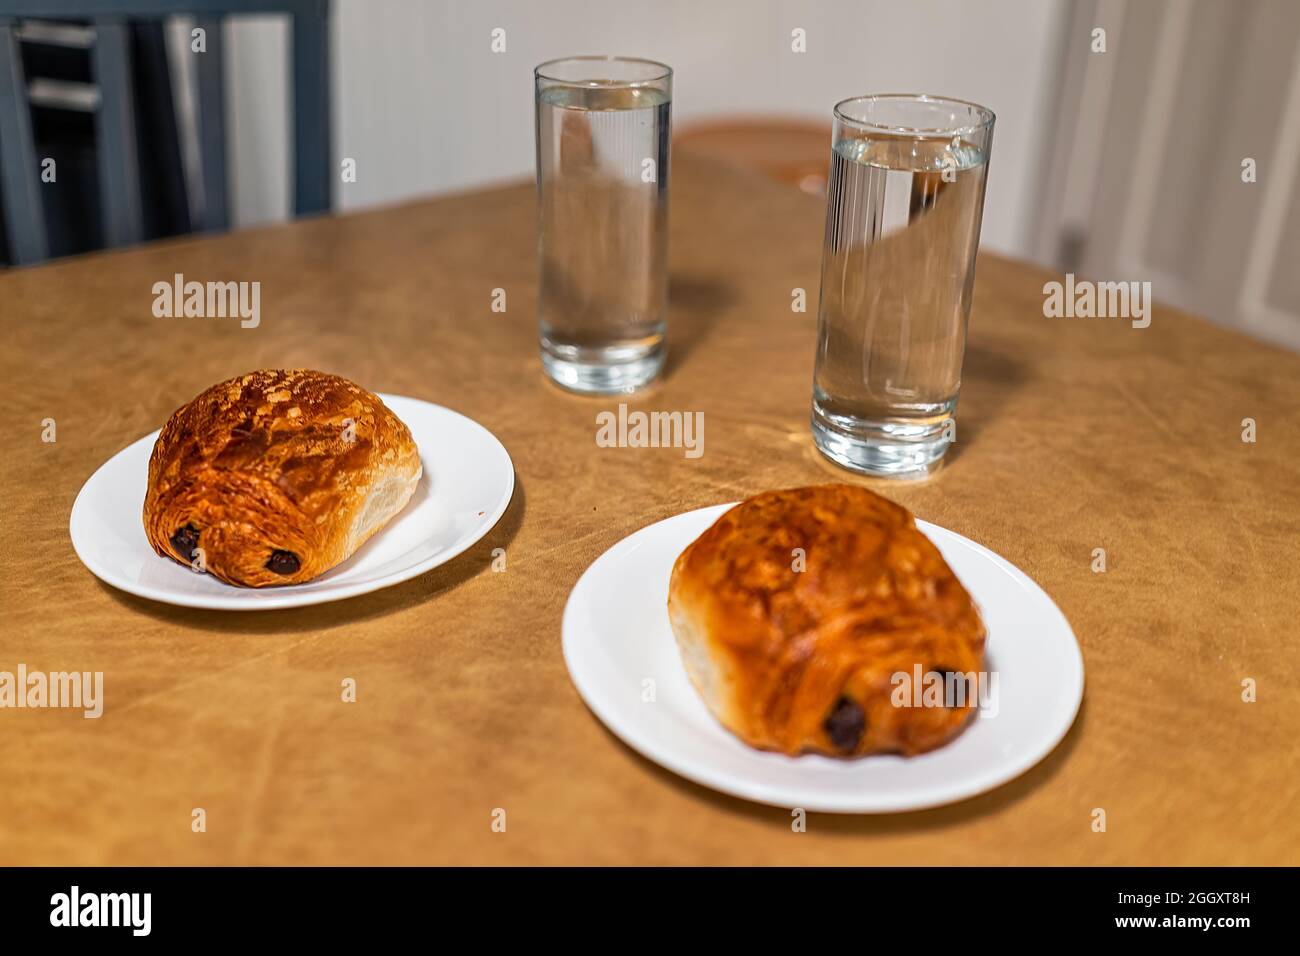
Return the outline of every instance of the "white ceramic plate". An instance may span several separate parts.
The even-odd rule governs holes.
[[[563,649],[571,677],[588,706],[617,736],[646,757],[695,782],[738,797],[784,807],[839,813],[883,813],[932,807],[974,796],[1015,778],[1045,757],[1069,731],[1081,702],[1084,681],[1082,656],[1068,623],[1049,597],[1027,576],[996,554],[958,534],[919,520],[917,525],[933,542],[979,606],[988,631],[986,668],[997,675],[996,709],[972,719],[960,736],[944,747],[916,757],[876,756],[844,761],[810,754],[794,758],[750,749],[715,720],[691,684],[681,662],[666,609],[670,572],[677,555],[733,505],[720,505],[682,514],[639,530],[609,549],[585,572],[572,591],[563,618]],[[654,681],[654,702],[645,701],[646,679]]]
[[[82,487],[71,512],[70,532],[77,555],[90,571],[108,584],[135,595],[175,605],[223,610],[263,610],[324,603],[370,592],[410,579],[454,558],[478,541],[495,525],[510,503],[514,484],[514,469],[507,451],[491,433],[472,420],[443,407],[412,398],[381,394],[383,401],[410,428],[422,459],[423,475],[412,498],[404,510],[342,565],[305,584],[259,589],[235,587],[155,554],[148,542],[141,522],[149,459],[158,431],[135,442],[100,467]]]

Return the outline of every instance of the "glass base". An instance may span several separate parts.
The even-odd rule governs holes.
[[[814,407],[811,430],[818,450],[831,461],[854,472],[877,477],[904,479],[922,479],[930,476],[940,468],[950,442],[945,432],[948,420],[919,423],[898,419],[873,420],[855,419],[850,426],[831,420]]]
[[[664,364],[667,351],[662,341],[651,347],[634,349],[620,348],[603,350],[557,346],[543,338],[542,342],[541,359],[546,374],[558,385],[568,390],[585,394],[606,394],[629,393],[648,384],[658,376]]]

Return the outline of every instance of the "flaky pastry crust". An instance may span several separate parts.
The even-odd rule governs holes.
[[[408,428],[374,394],[342,377],[306,369],[255,371],[212,386],[174,413],[160,433],[151,455],[143,518],[148,539],[157,553],[211,574],[228,583],[252,587],[303,583],[344,561],[406,505],[418,483],[422,471],[418,450]]]
[[[921,675],[983,672],[985,629],[972,599],[907,510],[861,487],[836,484],[769,492],[755,496],[726,512],[678,557],[672,572],[668,602],[671,623],[691,679],[718,720],[750,746],[793,754],[809,752],[845,757],[879,753],[915,754],[938,747],[958,734],[974,711],[975,687],[963,706],[897,706],[895,674]]]

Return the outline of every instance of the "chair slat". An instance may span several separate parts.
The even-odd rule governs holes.
[[[41,197],[38,164],[32,133],[30,109],[26,97],[26,87],[20,51],[13,19],[0,19],[0,182],[10,254],[17,264],[29,264],[42,261],[48,257],[48,240]]]
[[[229,225],[229,203],[226,156],[226,127],[224,81],[224,45],[223,18],[217,14],[196,17],[196,26],[203,29],[206,35],[206,51],[198,57],[197,79],[199,135],[204,203],[201,223],[204,231],[225,231]]]
[[[139,243],[142,238],[142,213],[130,66],[129,33],[127,23],[120,17],[99,17],[94,20],[96,35],[92,60],[96,80],[101,90],[101,104],[96,116],[100,182],[104,217],[104,243],[110,247]]]
[[[303,4],[292,16],[292,51],[295,194],[295,211],[298,216],[328,211],[331,207],[332,166],[330,152],[329,32],[328,3],[321,0],[314,4]]]

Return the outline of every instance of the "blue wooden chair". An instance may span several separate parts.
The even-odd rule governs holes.
[[[0,192],[11,259],[19,265],[43,261],[50,254],[42,205],[39,161],[33,140],[30,108],[17,31],[19,18],[88,20],[95,29],[91,61],[100,96],[94,123],[103,214],[103,246],[138,244],[143,238],[140,178],[133,106],[128,20],[192,14],[208,36],[207,52],[198,60],[197,89],[200,151],[205,202],[200,227],[205,230],[227,229],[229,217],[226,165],[221,24],[226,16],[261,13],[286,13],[291,17],[294,207],[297,216],[330,210],[332,175],[330,158],[328,0],[0,0]]]

